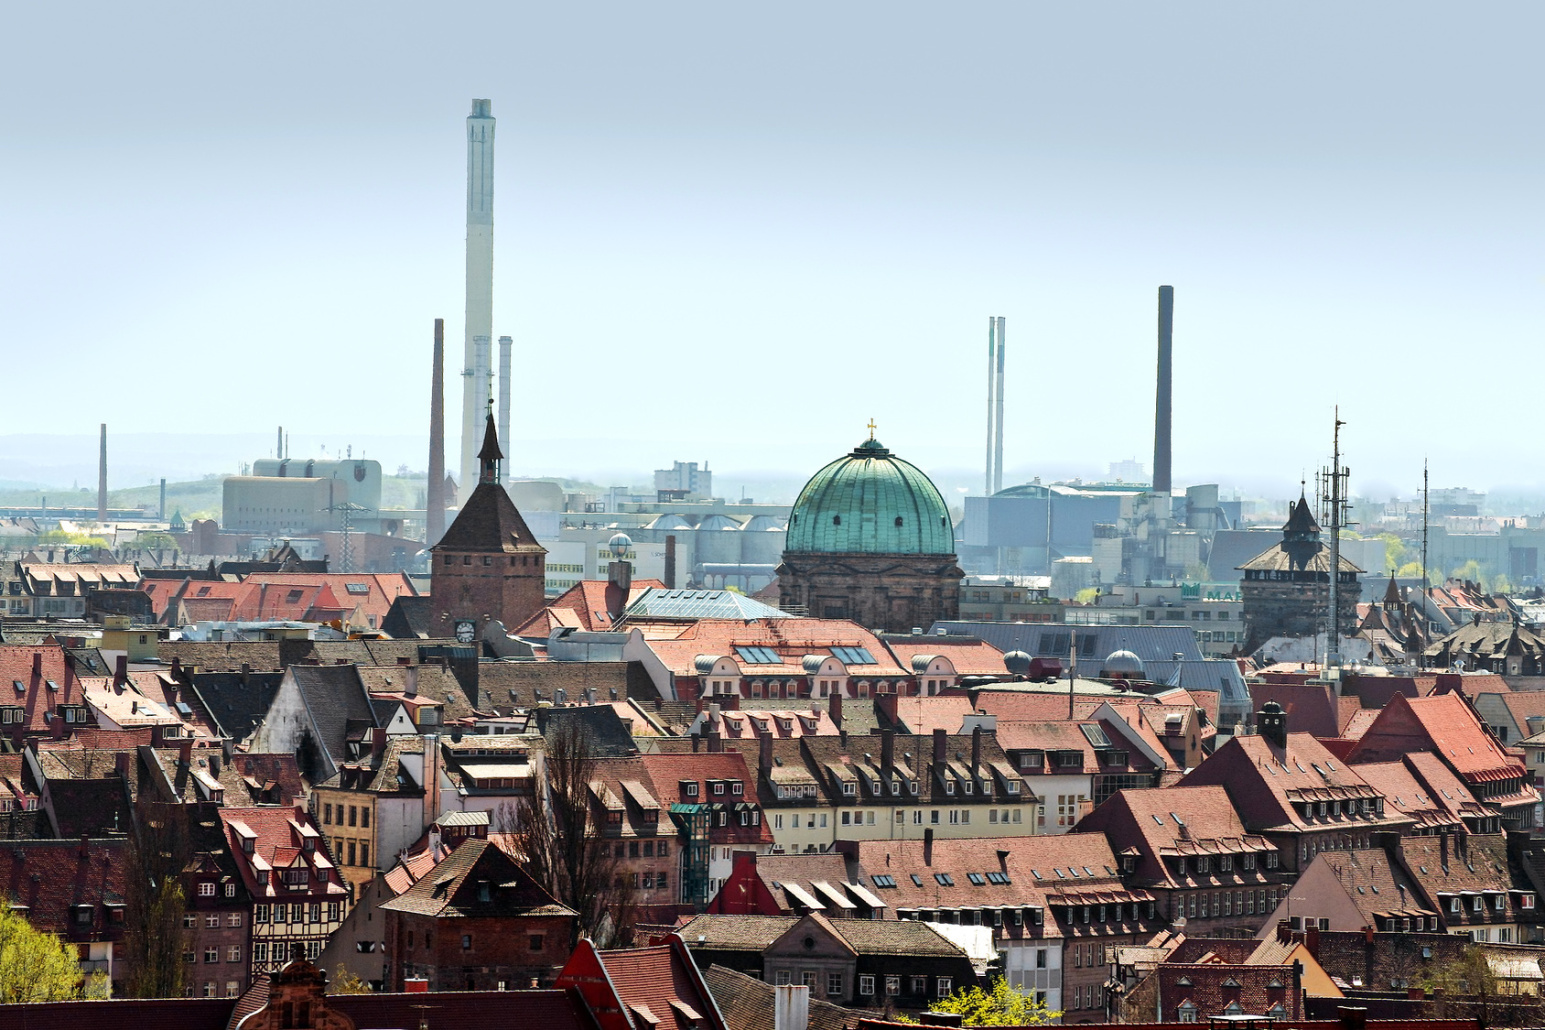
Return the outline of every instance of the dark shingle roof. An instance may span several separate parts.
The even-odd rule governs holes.
[[[499,484],[480,483],[438,543],[430,549],[437,551],[458,551],[514,553],[520,551],[545,550],[536,540],[504,488]]]
[[[235,742],[247,740],[263,721],[283,679],[281,671],[247,673],[202,672],[192,676],[190,682],[193,692],[220,730]]]
[[[727,1024],[735,1030],[775,1030],[774,1013],[775,986],[714,963],[704,973],[704,977]],[[810,998],[808,1030],[849,1030],[857,1025],[864,1014],[817,998]]]

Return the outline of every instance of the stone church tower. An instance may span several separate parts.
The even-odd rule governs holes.
[[[944,500],[932,482],[918,468],[895,456],[872,436],[848,454],[824,466],[802,489],[792,509],[782,561],[777,571],[781,607],[817,618],[850,619],[869,629],[899,632],[958,617],[962,571],[956,563],[954,533]]]
[[[487,622],[497,620],[510,629],[523,623],[545,605],[545,549],[536,540],[500,482],[501,453],[492,412],[487,419],[484,442],[479,453],[480,472],[478,484],[440,540],[431,549],[431,612],[437,635],[453,635],[468,643],[479,641]]]

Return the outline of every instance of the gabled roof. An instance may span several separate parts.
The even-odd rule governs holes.
[[[1008,676],[1003,660],[1003,651],[986,641],[976,637],[952,634],[913,635],[881,634],[881,640],[902,667],[911,669],[913,658],[922,655],[942,655],[948,658],[959,676]]]
[[[502,485],[495,483],[479,483],[440,540],[431,547],[431,551],[461,551],[477,553],[545,553]]]
[[[1342,761],[1309,733],[1288,733],[1286,748],[1280,748],[1263,735],[1235,736],[1179,782],[1179,786],[1225,785],[1245,822],[1254,833],[1275,829],[1302,831],[1352,825],[1367,829],[1383,829],[1406,825],[1407,818],[1387,808],[1382,815],[1361,812],[1363,800],[1377,801],[1382,795],[1362,778],[1354,766]],[[1328,811],[1333,804],[1351,802],[1359,806],[1357,819],[1341,823],[1334,819],[1305,818],[1296,805],[1325,802]]]
[[[573,988],[583,995],[602,1030],[730,1030],[707,984],[679,936],[672,934],[661,945],[601,952],[587,939],[582,939],[556,980],[556,986]]]
[[[355,665],[316,666],[295,664],[286,674],[292,678],[301,694],[317,733],[317,743],[326,750],[335,766],[349,759],[347,746],[351,727],[374,727],[377,719]]]
[[[1467,783],[1525,778],[1526,770],[1521,760],[1505,751],[1490,733],[1462,694],[1456,692],[1411,699],[1401,695],[1393,697],[1363,735],[1351,755],[1352,762],[1386,760],[1419,750],[1430,750],[1438,755]]]
[[[738,1030],[776,1030],[774,1015],[776,989],[774,985],[714,963],[703,974],[728,1025]],[[812,996],[809,1000],[809,1030],[851,1030],[863,1017],[862,1013]]]
[[[23,907],[28,922],[36,928],[74,940],[84,931],[91,933],[113,932],[120,936],[123,924],[112,924],[102,905],[125,905],[127,885],[127,837],[80,839],[67,840],[9,840],[0,849],[0,894],[7,898],[12,908]],[[74,921],[74,906],[88,904],[94,906],[93,919],[89,926]]]
[[[382,909],[423,915],[489,918],[506,918],[532,915],[559,916],[577,914],[551,896],[503,852],[485,839],[469,837],[456,846],[449,856],[419,878],[401,895],[380,905]]]
[[[803,662],[806,656],[830,656],[835,646],[866,651],[874,663],[844,662],[849,676],[899,678],[911,676],[911,669],[900,666],[872,632],[851,621],[805,618],[797,619],[768,619],[752,621],[702,619],[666,636],[646,635],[647,643],[675,677],[699,676],[698,659],[705,656],[722,656],[737,662],[744,677],[805,677],[809,674]],[[736,648],[764,648],[777,662],[752,662],[739,654]]]
[[[1191,862],[1182,877],[1167,860],[1176,857],[1260,854],[1274,849],[1264,838],[1249,831],[1223,786],[1181,786],[1119,791],[1078,824],[1072,836],[1094,835],[1110,841],[1109,846],[1126,854],[1134,848],[1139,859],[1134,882],[1183,886],[1206,885],[1224,875],[1215,862],[1206,874],[1199,873]],[[1249,875],[1238,860],[1226,879],[1254,882],[1265,863],[1258,863],[1256,872]]]

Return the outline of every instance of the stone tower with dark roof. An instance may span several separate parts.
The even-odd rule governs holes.
[[[453,635],[469,643],[479,640],[487,623],[496,619],[509,629],[522,624],[545,605],[545,552],[500,483],[501,452],[492,412],[487,419],[484,442],[479,453],[480,470],[479,483],[432,551],[431,622],[436,635]]]
[[[1242,575],[1241,589],[1245,619],[1249,628],[1249,648],[1253,650],[1274,636],[1301,637],[1325,631],[1329,601],[1330,548],[1321,538],[1321,528],[1313,517],[1308,500],[1303,496],[1291,507],[1281,541],[1238,567]],[[1357,624],[1356,604],[1361,592],[1358,577],[1363,571],[1342,555],[1337,573],[1341,585],[1338,595],[1339,625],[1349,634]]]

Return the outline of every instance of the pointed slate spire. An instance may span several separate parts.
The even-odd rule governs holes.
[[[1391,572],[1384,599],[1384,604],[1387,610],[1394,611],[1401,605],[1401,597],[1400,592],[1395,580],[1395,574]]]
[[[491,408],[487,416],[484,441],[478,455],[480,463],[480,483],[495,484],[499,482],[500,464],[504,456],[500,448],[493,414]]]

